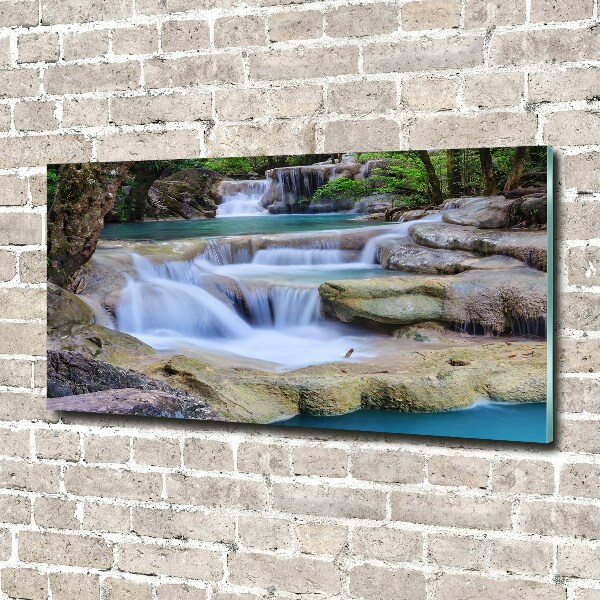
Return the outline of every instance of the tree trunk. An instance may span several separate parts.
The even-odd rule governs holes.
[[[424,165],[427,177],[429,192],[432,204],[439,205],[443,202],[443,195],[441,183],[429,155],[428,151],[417,151],[416,154]]]
[[[61,166],[58,172],[56,194],[48,218],[48,277],[51,282],[70,291],[77,291],[77,277],[78,272],[89,260],[95,251],[100,232],[104,224],[104,218],[114,205],[119,187],[128,173],[129,163],[96,163],[92,164],[77,164]]]
[[[488,147],[479,149],[479,154],[483,177],[483,196],[489,196],[496,195],[498,191],[494,170],[494,168],[491,151]]]
[[[447,176],[449,192],[451,197],[456,197],[460,196],[462,192],[461,185],[461,174],[458,151],[454,150],[446,150],[447,158]]]
[[[511,163],[504,188],[504,192],[518,187],[522,177],[524,170],[527,153],[527,147],[517,147]]]

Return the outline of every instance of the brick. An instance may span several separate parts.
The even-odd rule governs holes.
[[[268,81],[304,78],[317,78],[347,74],[355,74],[358,69],[358,50],[354,47],[341,47],[298,48],[283,50],[275,50],[251,54],[248,58],[250,78],[254,80],[264,80]]]
[[[189,20],[187,21],[168,21],[163,24],[161,40],[163,51],[169,52],[204,49],[209,47],[210,41],[210,34],[208,22],[204,21]]]
[[[211,94],[204,92],[191,91],[184,94],[174,94],[145,97],[136,97],[116,98],[112,99],[112,121],[119,125],[126,125],[184,121],[185,122],[205,120],[211,118]]]
[[[112,579],[104,579],[102,586],[103,596],[107,600],[152,600],[153,597],[151,584],[146,583],[140,583],[123,579]]]
[[[181,504],[189,504],[210,507],[227,507],[247,509],[263,510],[267,503],[267,492],[264,482],[251,480],[216,477],[204,477],[196,478],[183,475],[167,475],[167,489],[169,501]]]
[[[597,429],[598,425],[598,421],[573,421],[564,420],[559,421],[558,440],[558,446],[562,451],[595,454],[600,454],[600,439],[594,433]]]
[[[269,519],[253,517],[245,517],[241,516],[239,519],[239,540],[242,546],[253,549],[278,551],[292,548],[292,541],[290,523],[280,519]]]
[[[39,244],[42,240],[42,220],[41,215],[29,213],[4,213],[0,219],[0,245],[22,245]]]
[[[68,0],[58,3],[53,0],[42,0],[42,24],[47,25],[70,23],[79,23],[101,21],[111,21],[115,20],[126,19],[133,16],[132,0],[124,0],[116,3],[109,0]]]
[[[282,120],[273,122],[269,125],[244,124],[238,125],[217,125],[206,140],[207,154],[214,156],[249,156],[277,154],[281,154],[285,151],[295,154],[311,154],[315,152],[315,131],[314,124],[301,121]]]
[[[58,121],[55,115],[56,105],[54,102],[20,102],[16,104],[14,113],[15,129],[23,131],[45,131],[57,129],[58,125]]]
[[[231,593],[221,593],[213,594],[211,597],[212,600],[263,600],[259,596],[249,593],[239,593],[233,592]]]
[[[119,549],[118,568],[123,571],[148,575],[159,575],[214,581],[219,581],[223,575],[223,569],[221,553],[202,549],[142,544],[122,544]]]
[[[380,527],[362,527],[354,529],[352,533],[352,552],[365,558],[393,562],[402,562],[417,561],[421,559],[423,550],[423,542],[422,535],[415,531],[406,531],[382,526]]]
[[[600,413],[600,379],[587,379],[565,378],[558,380],[557,384],[558,398],[558,406],[559,410],[569,412],[583,412]]]
[[[600,499],[600,465],[581,463],[579,464],[568,464],[564,466],[561,472],[560,487],[560,494],[564,496],[569,496]]]
[[[46,206],[47,202],[47,186],[46,173],[42,174],[34,175],[28,177],[32,204],[34,207],[39,206]]]
[[[114,463],[123,464],[129,461],[130,455],[130,438],[125,436],[103,436],[92,435],[84,437],[84,458],[87,463]]]
[[[321,87],[317,86],[296,86],[292,87],[272,90],[270,98],[271,108],[272,113],[275,118],[302,117],[310,116],[321,111],[323,107],[323,92]]]
[[[10,531],[6,530],[0,530],[0,561],[8,561],[11,559],[12,549],[12,536]]]
[[[357,479],[390,483],[420,483],[424,481],[425,473],[425,459],[417,454],[401,451],[374,451],[364,450],[354,454],[352,460],[352,476]]]
[[[48,459],[74,461],[78,461],[80,456],[80,449],[79,434],[75,432],[60,430],[47,430],[36,430],[35,441],[36,449],[36,453],[39,458]]]
[[[10,457],[28,458],[30,455],[30,451],[29,432],[26,430],[15,430],[0,428],[0,452],[3,456]]]
[[[34,368],[34,388],[47,388],[47,366],[45,360],[37,360],[33,362]]]
[[[518,517],[518,530],[523,532],[544,535],[561,535],[569,537],[581,537],[589,539],[600,539],[600,507],[596,506],[584,505],[567,502],[560,503],[552,502],[522,502]]]
[[[285,12],[277,13],[270,16],[268,24],[269,30],[269,38],[271,42],[279,42],[293,40],[303,40],[320,38],[323,34],[323,15],[320,11],[306,10],[307,11]]]
[[[10,106],[6,105],[2,105],[0,108],[0,131],[7,132],[11,131],[11,115]]]
[[[108,101],[104,99],[76,99],[63,102],[62,128],[83,127],[99,127],[108,125],[109,119]]]
[[[0,202],[0,206],[21,206],[27,203],[28,197],[28,183],[26,178],[9,175],[10,176],[0,176],[0,187],[1,191]]]
[[[433,29],[444,29],[457,28],[460,24],[460,3],[456,0],[447,1],[445,0],[425,0],[419,1],[409,2],[403,5],[401,10],[402,22],[402,28],[406,31],[419,31]]]
[[[82,32],[66,33],[63,39],[63,55],[65,61],[79,60],[89,58],[102,57],[108,53],[109,43],[109,30],[94,30]]]
[[[197,156],[199,152],[199,144],[198,133],[194,131],[177,131],[126,133],[109,134],[98,139],[98,161],[129,161],[159,159],[164,160]]]
[[[0,282],[6,282],[10,281],[15,277],[16,273],[16,256],[10,252],[4,250],[0,250]]]
[[[564,158],[565,170],[565,186],[569,188],[575,188],[580,192],[600,192],[600,181],[598,181],[597,173],[600,168],[600,153],[591,153],[587,154],[581,154],[574,156],[568,156]]]
[[[320,593],[341,594],[341,576],[336,566],[330,562],[309,557],[287,558],[275,555],[244,553],[239,553],[228,556],[229,580],[234,584],[255,587],[272,587],[280,591],[292,592],[296,594],[315,594]]]
[[[17,98],[37,96],[39,92],[40,84],[39,73],[38,69],[21,69],[17,70],[6,70],[0,71],[0,98]]]
[[[144,54],[150,54],[158,51],[158,31],[156,25],[150,25],[146,26],[140,25],[136,25],[135,27],[131,27],[114,29],[112,35],[112,50],[115,55],[124,54],[131,55]]]
[[[235,539],[235,524],[233,516],[199,512],[150,509],[134,507],[132,513],[132,530],[139,535],[169,539],[193,539],[207,542],[224,543],[233,543]]]
[[[269,475],[289,475],[291,470],[289,453],[286,447],[267,444],[258,444],[251,442],[244,442],[238,446],[237,457],[237,467],[240,472],[247,473],[255,473]]]
[[[199,588],[193,587],[187,584],[165,584],[157,588],[156,596],[157,600],[206,600],[206,590]],[[212,597],[214,600],[215,596],[213,593]]]
[[[598,302],[597,296],[592,293],[564,293],[558,299],[558,319],[563,328],[593,331],[597,331],[600,327],[600,316],[596,313]]]
[[[392,569],[385,567],[365,564],[351,569],[349,575],[349,584],[350,594],[355,597],[360,597],[366,600],[425,600],[426,593],[425,575],[421,572],[403,569]]]
[[[37,525],[43,527],[62,529],[69,529],[76,530],[80,529],[80,523],[76,516],[77,503],[63,498],[47,497],[40,497],[35,500],[34,511],[34,518]]]
[[[595,144],[600,133],[600,111],[591,111],[587,112],[579,111],[564,111],[550,115],[544,130],[544,140],[550,145],[576,145]]]
[[[531,102],[561,102],[575,100],[593,100],[597,98],[600,87],[600,68],[596,67],[578,68],[545,71],[540,73],[533,73],[529,74],[528,97]]]
[[[11,45],[11,41],[9,37],[0,38],[0,65],[5,66],[11,65],[13,61],[12,56]]]
[[[136,438],[134,441],[134,459],[137,464],[162,467],[179,467],[181,461],[179,440],[175,439],[163,438],[147,439],[149,438]]]
[[[317,447],[297,447],[292,449],[293,473],[296,475],[330,477],[346,477],[348,473],[348,456],[346,451],[341,449]]]
[[[409,129],[409,144],[411,148],[441,148],[474,147],[514,145],[534,145],[537,123],[535,115],[524,113],[500,113],[484,113],[474,116],[452,115],[444,115],[429,117],[423,117],[413,123]]]
[[[600,600],[600,590],[594,589],[578,589],[577,592],[577,597],[576,595],[577,600]]]
[[[237,121],[259,119],[266,116],[267,105],[265,94],[262,90],[257,90],[235,89],[236,90],[218,91],[216,94],[216,109],[221,120]]]
[[[526,5],[525,0],[466,0],[465,11],[465,28],[469,29],[474,28],[485,28],[493,26],[518,25],[525,22]]]
[[[175,13],[188,11],[192,9],[197,10],[208,10],[214,8],[222,8],[220,9],[230,8],[233,4],[233,0],[205,0],[195,1],[192,5],[189,0],[136,0],[136,10],[137,14],[145,14],[149,15]]]
[[[537,575],[546,576],[550,575],[553,561],[553,547],[550,543],[525,540],[514,540],[499,539],[491,541],[490,566],[495,570],[526,575]]]
[[[26,63],[49,62],[56,62],[59,58],[59,33],[49,32],[26,34],[19,36],[17,44],[18,56],[17,62],[21,64]]]
[[[468,77],[465,81],[463,96],[463,101],[466,106],[478,108],[489,108],[519,105],[522,99],[524,92],[524,79],[522,74],[518,73],[500,73],[502,74],[485,75]]]
[[[326,152],[360,151],[369,148],[373,150],[388,150],[397,149],[400,145],[400,129],[397,122],[387,119],[375,119],[359,121],[337,121],[327,124],[324,131]]]
[[[559,341],[558,350],[558,362],[561,373],[592,373],[600,371],[600,356],[598,353],[600,346],[600,340],[578,340],[567,339]]]
[[[593,0],[575,0],[567,5],[556,0],[532,0],[531,5],[531,22],[542,22],[546,23],[550,22],[571,21],[587,19],[593,17],[594,4]]]
[[[48,422],[56,422],[58,419],[58,413],[48,411],[46,407],[46,396],[32,394],[30,393],[14,393],[0,392],[0,420],[5,420],[14,421],[25,420],[29,421],[36,420]]]
[[[569,35],[565,35],[566,30],[554,29],[552,30],[540,30],[524,32],[511,32],[494,35],[491,42],[490,61],[490,66],[526,65],[542,63],[552,63],[573,62],[583,60],[595,60],[600,58],[600,47],[597,43],[597,33],[592,29],[567,30]]]
[[[492,488],[493,492],[552,494],[554,489],[554,467],[550,462],[537,461],[504,459],[492,464]]]
[[[59,95],[75,93],[119,91],[139,89],[141,72],[139,62],[124,62],[122,63],[98,64],[77,64],[54,66],[45,71],[44,84],[47,93]]]
[[[4,524],[23,524],[28,525],[31,521],[31,501],[27,498],[18,496],[0,495],[0,512]]]
[[[45,351],[45,325],[29,323],[2,323],[0,326],[0,354],[11,354],[42,355]]]
[[[91,467],[75,466],[66,467],[64,475],[65,488],[67,492],[81,496],[87,496],[92,492],[95,497],[121,498],[147,501],[160,500],[162,491],[162,477],[160,473],[138,473],[121,470],[104,469]]]
[[[483,569],[486,550],[486,543],[485,539],[463,536],[453,536],[441,534],[433,534],[429,536],[428,551],[428,560],[433,563],[440,566],[476,570]]]
[[[33,251],[31,252],[24,252],[19,255],[19,265],[20,279],[22,283],[39,283],[46,280],[46,257],[44,252]],[[7,273],[10,274],[11,270],[7,268]]]
[[[582,544],[570,544],[568,545],[559,545],[557,553],[557,574],[562,576],[571,577],[576,577],[590,579],[600,579],[600,549],[596,547],[592,547]]]
[[[479,37],[453,37],[441,39],[431,39],[399,40],[392,43],[373,44],[365,46],[363,54],[364,70],[368,73],[388,73],[425,71],[441,69],[459,69],[477,66],[483,64],[483,40]]]
[[[0,168],[9,168],[17,166],[33,166],[71,162],[82,162],[89,161],[91,154],[91,142],[78,135],[44,135],[40,136],[29,136],[25,144],[22,138],[7,138],[0,140]],[[28,243],[38,243],[37,239]]]
[[[600,202],[588,199],[584,196],[579,198],[574,202],[564,202],[558,203],[557,210],[560,227],[560,231],[559,235],[561,239],[576,240],[587,240],[596,238],[598,234],[594,225],[596,219],[600,217]]]
[[[432,456],[429,461],[429,483],[436,485],[459,486],[464,486],[478,488],[486,488],[488,484],[489,470],[490,465],[487,460],[473,457],[453,456],[448,456],[441,455],[437,456]]]
[[[77,573],[50,573],[49,576],[53,600],[97,600],[100,592],[99,582],[97,576]]]
[[[0,363],[0,386],[19,387],[25,387],[30,388],[31,386],[32,371],[31,362],[26,360],[2,360]]]
[[[397,31],[398,27],[398,8],[393,4],[371,4],[367,5],[344,6],[328,11],[325,16],[326,34],[331,37],[341,37],[345,38],[360,37],[385,34]]]
[[[243,71],[241,57],[236,54],[220,54],[212,53],[208,55],[202,55],[171,60],[153,59],[146,61],[144,74],[146,87],[150,89],[159,88],[184,87],[212,83],[234,83],[243,81]]]
[[[130,509],[126,506],[86,502],[84,506],[83,517],[83,529],[93,531],[103,531],[119,533],[128,533],[130,530]]]
[[[296,526],[296,535],[298,542],[298,547],[299,551],[305,554],[332,555],[335,556],[341,552],[347,544],[348,536],[347,528],[343,526],[320,523],[301,523]]]
[[[345,518],[355,518],[372,519],[383,518],[385,511],[385,493],[377,490],[336,487],[330,485],[326,487],[309,485],[274,483],[273,488],[273,501],[275,509],[294,514],[304,514]]]
[[[407,107],[414,110],[424,110],[431,111],[450,110],[456,106],[459,86],[457,80],[449,79],[436,78],[434,79],[413,79],[404,81],[402,85],[402,103]]]
[[[331,112],[354,114],[380,113],[395,109],[397,104],[395,81],[357,81],[328,85],[327,94],[328,107]]]
[[[459,597],[463,600],[479,600],[484,597],[488,600],[520,600],[524,598],[531,600],[566,600],[566,591],[563,585],[540,583],[534,581],[509,579],[505,580],[493,579],[478,575],[442,574],[438,582],[436,600],[454,600]]]
[[[235,16],[218,19],[215,23],[214,39],[216,48],[233,47],[261,46],[266,44],[266,25],[264,17],[254,16],[246,16],[240,17]]]
[[[188,468],[195,469],[213,471],[233,471],[234,467],[232,445],[228,442],[224,442],[194,438],[190,438],[185,441],[183,456],[184,465]]]
[[[8,598],[35,600],[46,600],[48,587],[48,575],[39,573],[36,569],[20,568],[10,568],[1,570],[1,588]]]
[[[510,528],[511,502],[504,500],[486,497],[479,497],[457,496],[403,492],[392,492],[392,518],[396,520],[428,525],[448,526],[481,529],[501,530]]]
[[[58,533],[22,531],[19,535],[19,544],[18,549],[20,561],[40,563],[46,562],[50,556],[53,562],[58,565],[86,567],[105,569],[109,568],[113,561],[113,553],[111,545],[101,538],[58,534]]]
[[[12,26],[28,27],[37,26],[39,22],[39,4],[38,0],[5,0],[0,3],[0,27],[14,27]]]

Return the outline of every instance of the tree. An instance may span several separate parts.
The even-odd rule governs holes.
[[[498,191],[497,187],[491,150],[488,148],[481,148],[479,151],[483,180],[483,196],[489,196],[496,195]]]
[[[504,188],[504,192],[518,187],[524,172],[525,164],[527,156],[527,147],[517,147],[513,156],[508,173],[506,182]]]
[[[435,168],[427,151],[416,151],[415,154],[423,164],[426,174],[429,193],[431,201],[434,205],[440,205],[443,201],[443,195],[441,182],[435,170]]]
[[[61,166],[57,176],[55,197],[49,212],[48,239],[48,275],[51,282],[70,291],[77,291],[79,283],[78,274],[80,270],[89,260],[95,251],[100,232],[104,224],[104,218],[114,205],[119,187],[128,174],[130,163],[93,163],[91,164],[74,164]]]
[[[461,171],[459,159],[459,151],[448,149],[446,153],[447,177],[449,194],[453,197],[456,197],[460,196],[462,191],[461,186]]]

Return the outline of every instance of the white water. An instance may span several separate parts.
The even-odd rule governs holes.
[[[267,180],[247,180],[243,181],[226,181],[221,184],[222,200],[217,210],[217,217],[248,215],[254,215],[267,212],[261,203],[262,198],[266,191],[268,186]]]

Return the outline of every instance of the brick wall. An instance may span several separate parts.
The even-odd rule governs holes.
[[[600,600],[600,45],[598,0],[364,0],[0,0],[0,597],[63,600],[248,600],[299,597],[432,600]],[[557,149],[557,442],[549,447],[287,430],[47,413],[44,407],[45,271],[45,162],[192,157],[197,156],[552,143]]]

